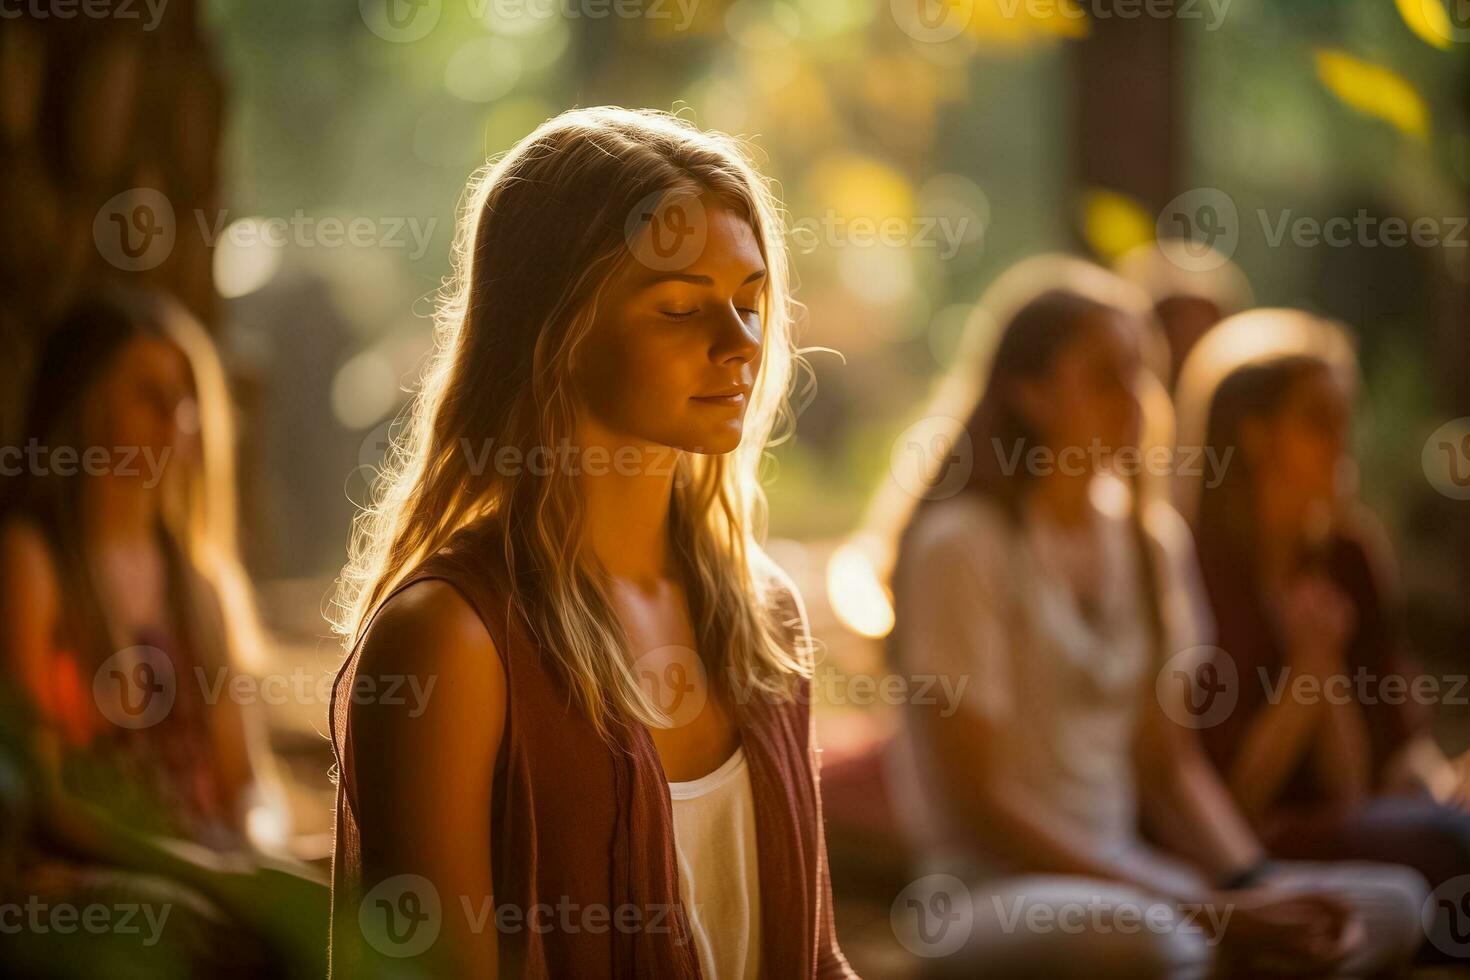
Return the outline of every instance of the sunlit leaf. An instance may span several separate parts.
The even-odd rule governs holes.
[[[1441,0],[1396,0],[1398,11],[1405,24],[1420,38],[1435,48],[1448,51],[1453,45],[1454,28]]]
[[[1041,3],[1025,0],[964,0],[969,4],[967,32],[987,43],[1019,47],[1026,47],[1060,38],[1081,38],[1089,35],[1090,23],[1085,11],[1076,0],[1051,0]]]
[[[1097,255],[1106,260],[1111,261],[1134,247],[1152,240],[1154,236],[1155,220],[1139,201],[1127,195],[1105,189],[1095,188],[1084,192],[1082,199],[1082,220],[1084,237]]]
[[[858,217],[877,219],[896,217],[905,219],[914,213],[914,190],[906,175],[888,164],[860,154],[849,152],[838,152],[822,158],[811,169],[808,180],[813,196],[840,218],[848,220]]]
[[[1386,121],[1402,132],[1417,139],[1426,139],[1428,134],[1428,109],[1417,91],[1406,79],[1386,67],[1362,60],[1339,50],[1320,49],[1315,52],[1317,73],[1324,85],[1342,102],[1357,112]]]
[[[1070,38],[1084,38],[1090,33],[1090,22],[1083,7],[1075,0],[1057,0],[1056,4],[1047,11],[1039,11],[1034,18],[1038,28],[1049,34]]]

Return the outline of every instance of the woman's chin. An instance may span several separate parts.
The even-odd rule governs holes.
[[[726,425],[700,434],[700,438],[691,440],[682,447],[687,451],[705,455],[722,455],[732,452],[739,447],[743,433],[743,420],[735,419]]]

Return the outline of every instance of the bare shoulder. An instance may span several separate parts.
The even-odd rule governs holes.
[[[25,518],[13,518],[0,525],[0,580],[7,584],[0,598],[0,608],[4,608],[7,620],[19,616],[28,621],[54,614],[59,600],[59,585],[52,550],[40,528]]]
[[[27,518],[11,518],[0,525],[0,568],[5,569],[7,581],[22,584],[39,580],[48,583],[55,583],[55,571],[51,549],[39,527]]]
[[[951,497],[920,503],[903,538],[904,557],[908,562],[945,567],[955,564],[1008,564],[1007,558],[1015,533],[1010,521],[997,504],[970,492],[961,492]]]
[[[445,581],[427,580],[412,584],[387,600],[373,620],[362,642],[353,682],[361,691],[409,690],[423,692],[422,703],[413,704],[406,713],[399,702],[354,697],[350,713],[356,737],[361,737],[363,726],[397,728],[412,719],[416,731],[432,732],[442,725],[478,724],[503,714],[506,697],[505,671],[492,638],[477,613],[461,593]]]
[[[492,887],[486,830],[491,825],[493,778],[503,743],[507,701],[505,676],[495,645],[470,602],[446,581],[423,580],[396,592],[378,611],[361,643],[347,716],[347,737],[341,747],[342,778],[359,828],[364,881],[378,881],[409,869],[428,878],[443,894],[478,895]]]
[[[411,666],[427,658],[452,659],[464,657],[499,660],[489,632],[467,599],[449,583],[441,580],[423,580],[415,583],[391,596],[377,612],[363,641],[362,663],[388,667]]]
[[[788,627],[803,633],[808,630],[808,619],[804,601],[794,580],[789,573],[762,549],[757,554],[752,564],[756,579],[768,606],[776,611],[778,618]]]

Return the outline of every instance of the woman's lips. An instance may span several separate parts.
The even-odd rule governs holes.
[[[717,406],[738,407],[744,404],[747,395],[743,391],[730,394],[703,396],[695,396],[690,400]]]

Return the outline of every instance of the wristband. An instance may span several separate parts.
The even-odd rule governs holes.
[[[1248,888],[1258,884],[1272,868],[1272,862],[1267,858],[1263,857],[1242,869],[1224,876],[1217,881],[1217,889],[1225,891],[1238,890]]]

